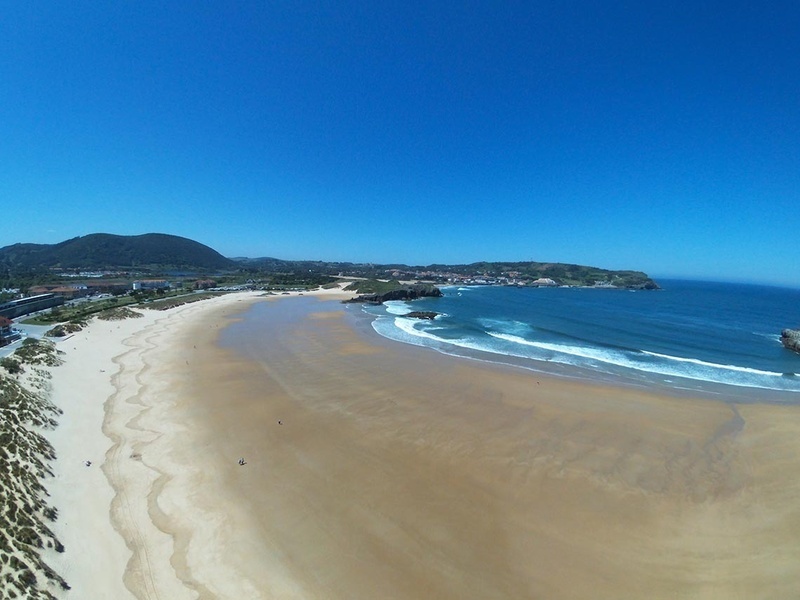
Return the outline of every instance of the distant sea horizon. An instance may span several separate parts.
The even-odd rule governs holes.
[[[773,287],[787,290],[800,291],[800,282],[792,283],[767,280],[743,279],[732,279],[728,277],[722,277],[716,278],[705,275],[694,276],[676,275],[671,275],[661,276],[648,274],[648,276],[659,285],[663,282],[673,282],[721,284],[739,285],[761,287]]]
[[[780,341],[781,329],[800,327],[800,289],[769,284],[740,283],[656,278],[662,290],[652,291],[582,288],[519,288],[504,286],[444,286],[442,298],[426,298],[410,302],[394,302],[362,308],[373,319],[372,328],[383,337],[409,344],[428,347],[447,354],[517,366],[539,372],[608,383],[652,387],[674,392],[749,401],[800,402],[800,355],[784,348]],[[434,321],[404,317],[414,309],[440,313]]]

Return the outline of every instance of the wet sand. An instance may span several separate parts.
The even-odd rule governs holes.
[[[113,389],[105,402],[103,429],[111,442],[101,466],[110,485],[108,497],[89,470],[75,474],[98,486],[97,507],[110,499],[110,519],[84,531],[81,546],[100,553],[108,575],[91,580],[91,558],[70,556],[69,523],[66,544],[80,597],[119,597],[115,585],[134,598],[462,599],[467,598],[790,598],[800,589],[800,414],[797,407],[760,404],[736,405],[549,378],[518,369],[456,358],[379,338],[359,317],[357,307],[311,298],[265,299],[250,296],[181,307],[112,336],[119,348],[113,359]],[[261,312],[259,327],[244,324],[238,314],[248,307]],[[77,510],[97,513],[95,505]]]
[[[668,398],[633,390],[574,383],[396,344],[358,332],[340,304],[288,299],[270,302],[259,336],[270,343],[238,343],[249,356],[214,345],[222,324],[215,314],[148,351],[150,368],[140,380],[160,402],[134,419],[138,427],[158,434],[131,447],[162,476],[150,482],[148,513],[159,531],[175,540],[173,549],[157,559],[171,561],[175,579],[169,597],[232,598],[790,598],[800,587],[800,510],[795,500],[800,489],[800,419],[796,408]],[[125,578],[138,597],[149,598],[146,565],[134,563]]]

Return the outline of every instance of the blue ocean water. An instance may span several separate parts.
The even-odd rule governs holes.
[[[445,353],[519,365],[534,370],[574,376],[719,393],[720,386],[734,386],[744,391],[770,390],[788,393],[788,401],[800,401],[800,356],[781,347],[780,329],[800,326],[800,290],[750,285],[685,281],[661,281],[662,291],[645,291],[581,288],[519,288],[495,286],[445,287],[443,298],[427,298],[409,302],[393,302],[364,309],[375,317],[372,326],[379,334],[394,340],[433,348]],[[431,322],[402,316],[412,310],[430,310],[441,314]]]

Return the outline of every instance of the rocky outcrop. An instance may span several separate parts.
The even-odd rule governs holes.
[[[800,329],[793,330],[791,329],[784,329],[781,334],[781,341],[785,348],[792,350],[796,352],[800,353]]]
[[[440,314],[432,311],[412,311],[402,316],[409,318],[413,318],[427,320],[433,320]]]
[[[412,300],[424,297],[438,297],[442,296],[441,290],[435,286],[427,284],[413,284],[415,285],[404,286],[379,294],[364,294],[352,299],[343,301],[348,302],[380,304],[387,301],[396,300]]]

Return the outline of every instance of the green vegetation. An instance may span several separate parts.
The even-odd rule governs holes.
[[[47,476],[53,475],[48,462],[56,458],[53,447],[36,429],[51,428],[56,425],[55,417],[61,412],[44,397],[26,389],[12,378],[0,376],[0,470],[3,474],[0,488],[0,557],[6,568],[0,583],[4,598],[55,599],[46,586],[58,586],[69,590],[69,584],[42,561],[42,550],[47,549],[63,552],[64,548],[47,524],[57,519],[57,511],[43,500],[48,495],[41,482]],[[39,370],[35,374],[40,378],[49,377],[49,373]]]
[[[48,312],[27,320],[26,323],[40,325],[45,325],[68,322],[73,323],[79,323],[84,322],[91,316],[97,313],[114,308],[138,303],[140,301],[134,296],[123,296],[119,297],[114,297],[103,300],[90,301],[77,303],[73,305],[55,307]]]
[[[382,281],[374,279],[373,279],[355,281],[343,289],[347,291],[352,291],[361,294],[382,294],[402,288],[402,284],[398,280]]]
[[[124,236],[98,233],[75,238],[56,244],[15,244],[0,249],[0,266],[18,268],[49,268],[56,267],[70,269],[144,268],[165,271],[188,268],[212,271],[234,267],[232,261],[205,245],[182,237],[163,234],[147,234],[135,236]]]
[[[144,308],[156,310],[165,310],[186,304],[204,300],[226,294],[227,292],[206,292],[202,293],[185,294],[152,301],[143,305]]]
[[[47,337],[64,337],[72,333],[75,333],[82,330],[86,325],[86,320],[78,320],[57,325],[43,334]]]
[[[34,285],[82,283],[88,287],[107,292],[117,284],[128,286],[136,279],[166,277],[172,282],[191,287],[199,279],[213,278],[217,287],[247,286],[251,289],[268,290],[307,289],[333,284],[337,278],[346,277],[384,281],[388,279],[421,280],[437,283],[457,282],[469,279],[492,279],[494,283],[528,284],[540,278],[552,279],[556,284],[580,286],[595,285],[649,289],[659,287],[645,273],[627,270],[616,271],[574,264],[532,262],[479,262],[455,265],[433,264],[425,266],[317,261],[290,261],[273,258],[251,258],[228,259],[198,242],[170,235],[117,236],[105,234],[92,234],[53,245],[19,244],[0,248],[0,287],[27,289]],[[75,277],[81,270],[99,270],[106,275],[79,282]],[[143,297],[147,292],[136,292]]]
[[[4,368],[9,374],[18,374],[23,372],[23,369],[21,365],[20,361],[10,356],[0,359],[0,367]]]
[[[98,319],[107,321],[122,320],[130,318],[140,318],[144,316],[140,313],[125,307],[117,307],[100,312],[97,316]]]
[[[55,347],[54,343],[44,339],[26,338],[22,343],[20,347],[15,350],[12,356],[22,363],[56,366],[62,362],[58,356],[59,352]]]
[[[560,263],[518,262],[479,262],[466,265],[431,265],[425,268],[431,272],[445,274],[454,274],[463,277],[472,277],[505,278],[512,279],[523,285],[541,278],[552,279],[557,285],[590,286],[601,284],[612,285],[616,287],[627,287],[653,289],[658,287],[645,273],[636,271],[617,271],[588,266]],[[434,275],[433,280],[439,280]]]

